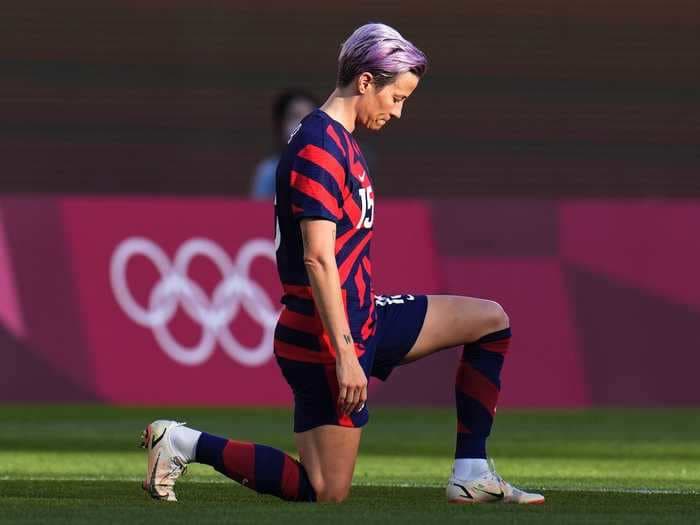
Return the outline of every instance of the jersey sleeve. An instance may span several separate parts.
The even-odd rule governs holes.
[[[293,161],[290,176],[292,214],[298,220],[304,218],[322,218],[336,223],[341,220],[344,188],[345,187],[346,173],[342,160],[338,158],[332,149],[325,147],[323,138],[319,140],[307,141],[305,145],[301,147]]]

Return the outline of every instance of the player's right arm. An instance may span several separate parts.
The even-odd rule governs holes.
[[[300,221],[304,252],[304,261],[312,291],[314,301],[325,330],[336,353],[336,371],[339,387],[338,403],[345,413],[349,414],[363,406],[367,398],[367,379],[355,352],[355,347],[350,331],[342,298],[340,279],[335,256],[336,223],[321,219],[304,219]]]

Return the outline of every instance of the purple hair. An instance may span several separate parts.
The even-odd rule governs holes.
[[[342,45],[338,60],[338,73],[337,84],[341,87],[347,86],[357,75],[367,71],[373,75],[375,84],[379,87],[391,83],[396,76],[405,72],[410,72],[420,77],[425,74],[427,67],[427,59],[424,53],[407,40],[402,37],[400,33],[391,27],[380,23],[371,23],[358,27]]]

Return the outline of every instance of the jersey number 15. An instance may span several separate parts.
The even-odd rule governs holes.
[[[361,201],[362,207],[359,221],[356,225],[356,229],[360,229],[362,227],[367,228],[371,228],[373,224],[374,214],[374,198],[373,191],[371,186],[366,186],[368,187],[358,189]]]

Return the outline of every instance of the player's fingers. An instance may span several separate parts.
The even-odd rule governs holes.
[[[362,409],[365,408],[365,404],[367,401],[367,388],[363,387],[360,391],[360,396],[357,401],[353,410],[355,412],[362,412]]]
[[[368,389],[367,385],[364,385],[361,391],[360,399],[360,403],[362,404],[366,403],[368,396]]]
[[[342,413],[346,415],[348,405],[352,397],[352,388],[349,386],[344,389],[344,395],[339,401],[339,406]]]
[[[349,414],[353,413],[357,408],[359,406],[359,402],[361,393],[361,389],[359,386],[352,389],[352,397],[348,405],[347,409]]]
[[[347,393],[344,402],[343,409],[344,413],[348,415],[352,412],[352,408],[354,401],[355,391],[355,387],[349,386],[347,389]]]
[[[339,390],[338,404],[342,407],[343,409],[346,402],[347,392],[348,394],[348,388],[345,386],[341,386]]]
[[[358,404],[356,410],[358,412],[362,411],[366,403],[368,395],[367,387],[366,385],[362,387]]]
[[[353,388],[348,386],[345,398],[342,400],[341,409],[343,413],[347,415],[349,413],[350,407],[352,403],[353,393]]]

